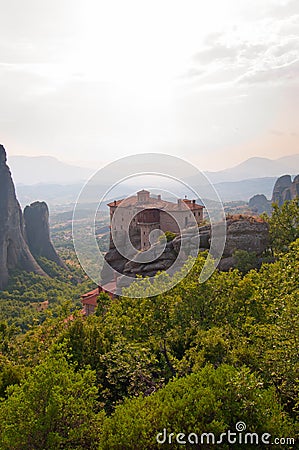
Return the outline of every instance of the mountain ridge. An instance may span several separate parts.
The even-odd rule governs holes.
[[[14,155],[7,158],[12,171],[14,180],[16,184],[33,185],[41,183],[46,184],[73,184],[79,182],[86,181],[94,172],[95,168],[88,168],[77,165],[73,165],[62,161],[55,157],[47,155],[35,156]],[[274,159],[262,157],[251,157],[234,166],[218,171],[203,171],[212,183],[216,183],[240,181],[248,179],[253,179],[271,177],[278,177],[288,173],[295,174],[299,172],[299,154],[293,154]]]
[[[17,185],[33,185],[41,183],[46,184],[67,184],[84,181],[90,177],[95,170],[66,163],[52,156],[47,155],[41,156],[31,156],[15,155],[8,157],[8,160],[14,180]]]
[[[247,179],[270,177],[278,177],[290,173],[295,175],[299,169],[299,154],[292,154],[294,155],[289,155],[275,159],[260,157],[252,157],[233,167],[218,171],[206,171],[205,174],[209,177],[210,181],[214,183],[239,181]]]

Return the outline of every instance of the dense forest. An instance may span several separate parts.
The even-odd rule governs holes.
[[[93,286],[83,275],[68,248],[69,272],[45,260],[39,261],[53,279],[15,271],[6,290],[0,293],[0,446],[1,450],[120,449],[190,448],[299,448],[289,438],[296,439],[298,432],[298,381],[299,367],[298,352],[299,330],[298,314],[299,304],[299,207],[297,201],[290,201],[280,207],[274,206],[272,217],[264,217],[270,224],[270,241],[265,260],[270,259],[259,270],[250,268],[250,255],[241,254],[239,269],[222,272],[216,270],[209,280],[202,284],[197,281],[206,256],[200,253],[190,273],[176,286],[164,294],[150,297],[151,284],[145,279],[141,288],[147,290],[149,298],[120,297],[112,300],[107,294],[100,294],[96,314],[85,318],[81,312],[80,295]],[[236,433],[236,424],[246,424],[246,431],[261,436],[268,432],[270,444],[239,441],[234,445],[225,440],[213,446],[212,435],[217,438],[230,430]],[[156,276],[155,283],[168,283],[167,275],[161,273]],[[137,288],[133,283],[130,288],[134,293]]]

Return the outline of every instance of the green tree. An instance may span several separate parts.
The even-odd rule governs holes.
[[[211,366],[207,366],[200,371],[180,379],[175,379],[166,386],[150,396],[126,400],[123,405],[117,406],[112,416],[104,420],[103,433],[100,440],[100,449],[157,449],[162,447],[156,442],[156,437],[165,427],[169,433],[195,433],[199,436],[204,433],[214,433],[218,439],[220,434],[229,430],[236,432],[236,422],[242,421],[246,423],[247,430],[261,434],[267,432],[274,436],[294,436],[295,431],[294,426],[282,409],[274,389],[264,387],[262,381],[245,367],[238,370],[230,366],[224,365],[215,370]],[[182,448],[173,438],[172,445],[165,448]],[[238,449],[249,448],[245,445],[238,445]],[[201,448],[211,448],[207,444]],[[225,445],[220,448],[229,448]]]
[[[167,242],[169,242],[173,240],[176,236],[176,233],[174,233],[170,231],[166,231],[165,234],[165,235]]]
[[[248,272],[252,269],[257,268],[258,264],[258,260],[256,254],[253,252],[247,252],[249,251],[239,249],[234,251],[233,256],[235,264],[235,268],[239,270],[244,274]]]
[[[74,367],[69,365],[65,357],[59,353],[53,353],[41,364],[35,367],[21,385],[8,388],[8,398],[0,404],[0,446],[2,450],[56,450],[60,448],[72,450],[77,449],[96,449],[98,439],[101,415],[96,413],[97,403],[96,404],[97,389],[94,384],[96,375],[89,369],[82,370],[76,372]]]
[[[97,300],[96,315],[99,316],[104,315],[107,310],[108,309],[111,302],[111,298],[108,293],[104,292],[101,292],[98,297]]]
[[[273,254],[275,254],[288,251],[289,244],[299,238],[299,203],[298,198],[283,203],[281,207],[274,203],[271,218],[264,214],[264,217],[268,222],[270,226],[270,246]]]

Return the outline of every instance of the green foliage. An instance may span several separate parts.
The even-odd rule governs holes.
[[[248,252],[245,250],[240,250],[240,249],[234,251],[233,256],[235,264],[235,266],[238,270],[244,274],[248,272],[252,269],[257,268],[258,262],[256,254],[253,252]]]
[[[29,329],[29,327],[37,323],[43,323],[48,317],[52,316],[56,317],[61,315],[62,313],[69,314],[75,309],[81,307],[80,295],[88,290],[93,285],[87,281],[80,283],[73,284],[74,281],[67,271],[58,267],[55,263],[48,262],[48,266],[56,269],[63,274],[60,279],[40,276],[35,274],[18,271],[12,273],[7,289],[0,292],[0,320],[5,321],[10,325],[13,325],[23,332]],[[48,301],[48,304],[43,303]]]
[[[77,271],[72,267],[70,267],[69,270],[65,270],[65,269],[59,266],[54,262],[49,260],[44,257],[38,257],[36,259],[39,264],[46,273],[52,278],[58,281],[65,282],[69,282],[75,285],[77,284],[79,279],[78,276],[76,279]]]
[[[19,384],[22,378],[22,369],[15,364],[11,362],[3,356],[1,356],[0,363],[0,398],[7,398],[7,388],[12,385]]]
[[[216,370],[208,365],[197,373],[172,381],[165,387],[148,397],[126,400],[123,405],[118,406],[111,417],[105,419],[101,439],[100,449],[148,449],[161,448],[155,438],[165,427],[169,433],[195,433],[199,436],[204,433],[214,433],[217,437],[229,429],[235,432],[235,424],[241,420],[246,423],[247,429],[262,434],[265,430],[273,436],[291,436],[294,432],[294,427],[284,413],[273,388],[265,388],[260,380],[245,367],[238,370],[230,366],[223,365]],[[170,448],[179,448],[182,446],[174,442]],[[247,445],[238,445],[240,449],[247,448]]]
[[[97,412],[103,408],[106,412],[101,448],[155,448],[155,435],[165,427],[171,432],[203,432],[233,429],[237,420],[244,420],[249,430],[272,433],[276,436],[294,436],[292,423],[298,412],[298,384],[299,288],[298,284],[299,262],[299,240],[287,243],[287,252],[278,254],[273,264],[264,264],[259,271],[248,270],[251,262],[247,254],[241,253],[239,269],[225,273],[216,271],[204,284],[198,281],[205,259],[201,253],[190,271],[192,260],[182,269],[185,277],[173,288],[171,278],[165,273],[158,274],[152,284],[149,279],[143,279],[140,284],[132,283],[128,291],[131,295],[113,299],[103,293],[99,295],[96,314],[86,317],[81,314],[80,294],[93,288],[89,281],[74,285],[68,276],[57,280],[16,272],[8,289],[0,294],[0,395],[2,399],[0,410],[1,449],[36,448],[97,448],[104,415]],[[49,301],[48,309],[43,311],[38,308],[45,299]],[[57,350],[57,344],[64,346],[65,354]],[[140,298],[140,290],[150,296]],[[157,294],[163,288],[165,293]]]
[[[105,314],[105,313],[109,307],[111,300],[110,296],[106,293],[105,292],[101,292],[98,297],[97,300],[97,305],[96,312],[95,312],[97,316]]]
[[[1,449],[27,450],[32,449],[37,450],[65,448],[70,450],[87,448],[96,450],[101,418],[101,414],[96,413],[96,399],[97,389],[94,385],[95,377],[93,372],[88,369],[77,371],[71,366],[61,354],[57,353],[47,357],[43,363],[35,368],[19,386],[14,386],[8,389],[8,399],[0,405],[0,435]]]
[[[166,242],[170,242],[171,241],[177,236],[176,233],[174,233],[170,231],[167,231],[165,232],[159,236],[158,241],[159,242],[164,241],[165,237],[166,238]]]
[[[168,242],[172,241],[176,236],[176,234],[170,231],[167,231],[164,233],[167,241]]]
[[[269,222],[270,228],[270,245],[273,253],[275,254],[288,251],[289,244],[299,238],[299,202],[297,198],[293,200],[284,202],[284,203],[280,208],[277,204],[273,204],[273,208],[271,218],[264,214],[264,218]]]

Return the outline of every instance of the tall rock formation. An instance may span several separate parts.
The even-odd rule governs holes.
[[[271,203],[272,202],[268,200],[264,194],[257,194],[250,199],[248,205],[251,210],[256,214],[259,215],[263,213],[271,214],[272,208]]]
[[[299,175],[296,176],[292,182],[291,175],[285,175],[279,178],[278,178],[273,189],[272,202],[278,203],[280,207],[285,201],[294,199],[299,196]]]
[[[26,206],[24,212],[25,234],[31,252],[34,257],[41,256],[53,261],[61,267],[67,269],[65,265],[58,255],[50,239],[49,222],[49,212],[47,204],[43,202],[36,201],[28,206]]]
[[[25,240],[22,214],[20,206],[16,197],[14,186],[9,168],[6,163],[6,153],[4,147],[0,143],[0,289],[3,289],[7,284],[10,270],[17,268],[42,275],[46,275],[37,263],[31,253]]]

